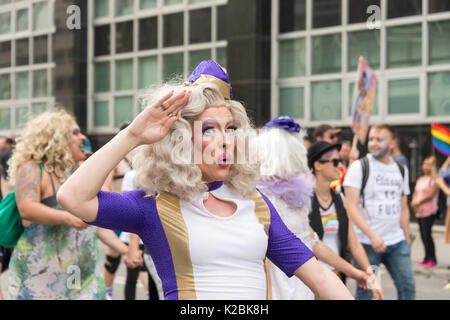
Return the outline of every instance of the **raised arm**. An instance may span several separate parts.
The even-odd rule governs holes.
[[[176,114],[186,105],[190,94],[184,91],[176,95],[171,92],[159,100],[153,105],[146,108],[140,113],[128,127],[118,133],[115,137],[99,150],[92,155],[81,167],[77,169],[60,189],[57,195],[57,199],[61,206],[74,215],[88,222],[92,222],[96,220],[98,208],[98,200],[97,195],[105,182],[109,174],[117,165],[126,154],[139,145],[155,143],[163,138],[167,133],[174,122],[178,119],[176,116],[170,117],[169,114]],[[164,108],[160,107],[164,104]]]

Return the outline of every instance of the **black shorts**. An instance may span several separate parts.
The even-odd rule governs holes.
[[[0,258],[1,268],[0,273],[1,273],[7,270],[11,256],[12,252],[13,252],[13,248],[5,248],[0,246]]]

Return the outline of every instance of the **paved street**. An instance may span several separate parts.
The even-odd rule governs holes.
[[[413,265],[416,283],[416,296],[418,300],[450,300],[450,290],[444,290],[444,286],[450,277],[450,271],[448,268],[450,265],[450,244],[445,244],[444,239],[444,231],[442,226],[433,226],[433,239],[434,237],[437,253],[438,265],[431,270],[427,270],[423,267]],[[126,276],[126,268],[123,261],[118,270],[114,285],[113,300],[122,300],[124,296],[124,287]],[[412,259],[414,264],[423,259],[423,245],[420,238],[418,227],[416,223],[411,223],[411,232],[417,236],[412,246]],[[395,288],[392,281],[384,268],[381,268],[382,276],[382,285],[385,291],[385,298],[391,300],[395,300],[397,296]],[[138,282],[137,291],[137,300],[145,300],[145,291],[141,283]],[[5,295],[7,283],[7,272],[1,276],[2,290]],[[103,265],[105,257],[105,247],[100,241],[101,263]],[[351,280],[348,283],[351,292],[354,293],[355,281]]]

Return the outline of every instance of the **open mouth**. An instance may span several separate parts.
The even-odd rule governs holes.
[[[217,160],[216,163],[221,166],[227,166],[231,164],[231,156],[228,154],[226,154],[224,153],[215,160]]]

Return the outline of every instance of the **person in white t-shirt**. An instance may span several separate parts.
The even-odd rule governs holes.
[[[393,280],[397,290],[399,300],[415,300],[415,282],[411,263],[410,234],[409,225],[410,213],[407,204],[407,197],[410,193],[408,178],[408,169],[403,165],[403,175],[399,164],[394,161],[389,152],[393,138],[393,129],[388,125],[373,125],[369,133],[368,147],[370,154],[367,155],[368,161],[368,177],[365,187],[361,191],[363,180],[362,159],[355,161],[348,170],[343,184],[345,193],[345,205],[350,219],[354,222],[357,238],[362,243],[372,265],[378,266],[382,263],[385,265]],[[372,292],[356,289],[356,299],[371,299]]]

